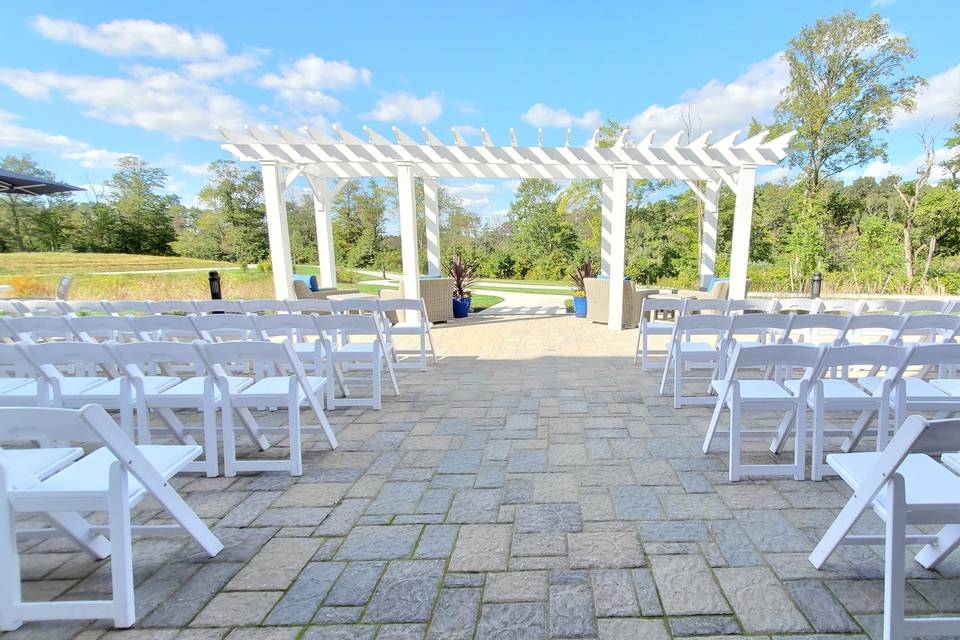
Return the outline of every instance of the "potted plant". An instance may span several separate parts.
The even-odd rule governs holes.
[[[463,261],[462,256],[458,253],[446,269],[447,275],[453,279],[454,287],[452,297],[453,314],[455,318],[463,318],[468,316],[472,302],[471,294],[468,289],[476,279],[477,266]]]
[[[590,259],[586,258],[581,265],[577,266],[571,274],[571,278],[574,284],[573,299],[575,315],[578,317],[585,318],[587,313],[587,301],[585,291],[584,279],[593,277],[592,264]]]

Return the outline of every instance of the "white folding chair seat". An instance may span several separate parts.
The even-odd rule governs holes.
[[[960,452],[953,453],[944,453],[941,457],[941,462],[949,468],[958,474],[960,474]]]
[[[683,314],[688,300],[679,299],[648,297],[643,300],[634,358],[634,365],[640,360],[643,371],[664,368],[663,362],[650,363],[649,337],[655,335],[668,336],[672,335],[675,324],[676,318]],[[657,315],[664,312],[673,313],[673,321],[657,320]],[[666,351],[662,352],[666,357]]]
[[[293,476],[302,475],[301,431],[318,431],[323,433],[332,449],[337,447],[337,439],[322,409],[322,392],[327,383],[326,378],[307,376],[298,357],[286,342],[248,341],[250,342],[197,343],[198,348],[221,393],[223,430],[224,474],[232,478],[238,471],[253,470],[286,470]],[[289,460],[237,459],[233,417],[233,411],[267,406],[286,406],[288,415],[288,425],[283,431],[289,437]],[[275,374],[263,377],[237,391],[230,391],[226,367],[244,361],[261,365],[269,365]],[[300,412],[302,406],[310,407],[319,421],[317,426],[302,426]],[[267,431],[254,422],[258,432]],[[248,410],[246,415],[253,420]]]
[[[36,381],[23,378],[0,378],[0,396],[2,396],[24,387],[30,386],[34,395],[36,392]],[[2,401],[0,401],[0,405],[2,405]]]
[[[0,449],[0,464],[12,460],[37,478],[44,479],[50,476],[73,463],[84,455],[83,449],[78,447],[57,447],[55,448],[12,449]]]
[[[899,428],[883,452],[865,452],[828,455],[827,462],[850,487],[854,493],[808,557],[813,566],[820,569],[840,544],[884,544],[883,636],[884,640],[903,640],[914,637],[955,636],[960,626],[960,617],[931,616],[906,618],[905,592],[906,578],[905,558],[908,544],[925,544],[915,558],[924,568],[933,569],[960,544],[960,478],[929,456],[960,448],[960,420],[928,421],[919,416],[911,416]],[[884,535],[852,535],[851,531],[866,509],[872,509],[884,523]],[[945,525],[935,534],[907,534],[907,527],[913,525]]]
[[[737,344],[723,380],[713,380],[711,386],[717,394],[716,403],[702,447],[702,452],[707,453],[718,430],[720,416],[725,408],[730,412],[729,437],[729,481],[737,481],[746,476],[772,475],[777,476],[789,475],[800,481],[805,475],[806,400],[814,374],[826,348],[809,345],[791,345],[779,344],[745,347]],[[793,422],[796,445],[793,464],[744,464],[741,460],[741,445],[743,438],[778,434],[778,429],[746,427],[740,417],[744,411],[775,412],[783,414],[779,430]],[[776,372],[773,380],[743,378],[742,371],[757,367],[772,369]],[[791,375],[797,368],[805,371],[797,386],[792,388],[781,382],[782,375]]]
[[[117,431],[117,426],[100,406],[88,405],[78,410],[44,408],[22,409],[0,409],[0,438],[7,440],[41,440],[99,443],[102,447],[43,479],[15,459],[0,460],[0,630],[17,630],[25,621],[109,618],[118,627],[130,627],[135,621],[132,536],[135,531],[156,534],[175,530],[192,536],[212,558],[224,547],[170,485],[169,480],[201,452],[198,446],[135,446]],[[20,535],[68,535],[96,558],[111,557],[112,599],[86,601],[22,602],[19,556],[16,539]],[[131,509],[149,494],[178,524],[138,526],[131,525]],[[16,513],[42,513],[55,524],[53,529],[18,532],[14,527]],[[95,527],[78,514],[93,511],[108,512],[108,525]],[[105,532],[109,537],[109,543],[102,536]]]
[[[713,398],[709,397],[683,396],[681,387],[684,373],[691,365],[709,366],[712,371],[710,376],[711,380],[719,368],[722,358],[721,352],[732,318],[724,315],[681,315],[677,320],[668,348],[668,354],[661,379],[660,394],[664,395],[668,378],[672,365],[673,371],[673,386],[674,408],[680,408],[685,404],[713,404]],[[712,340],[714,344],[703,342],[702,338]],[[687,309],[696,301],[692,300],[687,303]],[[711,390],[708,382],[707,389]]]

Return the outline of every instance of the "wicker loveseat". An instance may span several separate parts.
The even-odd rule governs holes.
[[[360,293],[359,289],[337,289],[336,287],[320,289],[316,291],[311,291],[309,287],[301,280],[294,280],[294,291],[298,299],[326,299],[328,296],[336,294],[347,294]]]
[[[424,301],[428,317],[431,323],[446,322],[453,319],[452,294],[454,286],[452,278],[420,278],[420,296]],[[406,298],[401,281],[399,292],[385,289],[380,290],[380,297],[384,299]]]
[[[585,278],[584,285],[587,301],[587,319],[593,322],[602,323],[608,323],[609,305],[609,288],[611,281],[607,279]],[[648,289],[636,290],[632,281],[624,280],[623,285],[623,328],[634,328],[638,326],[643,299],[657,293],[658,289]]]

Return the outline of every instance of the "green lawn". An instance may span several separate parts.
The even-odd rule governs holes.
[[[56,252],[15,252],[11,253],[0,253],[0,275],[27,275],[31,276],[77,274],[104,272],[119,272],[195,268],[208,268],[219,269],[239,266],[232,263],[209,260],[167,256],[153,256],[121,254]]]
[[[499,291],[521,293],[534,294],[563,295],[567,296],[571,295],[571,288],[544,288],[542,289],[536,288],[489,286],[476,283],[475,288],[485,290]],[[491,280],[490,282],[495,282]]]

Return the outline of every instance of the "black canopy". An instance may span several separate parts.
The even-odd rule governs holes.
[[[46,195],[70,191],[82,191],[82,188],[66,184],[0,169],[0,194],[8,193],[26,195]]]

